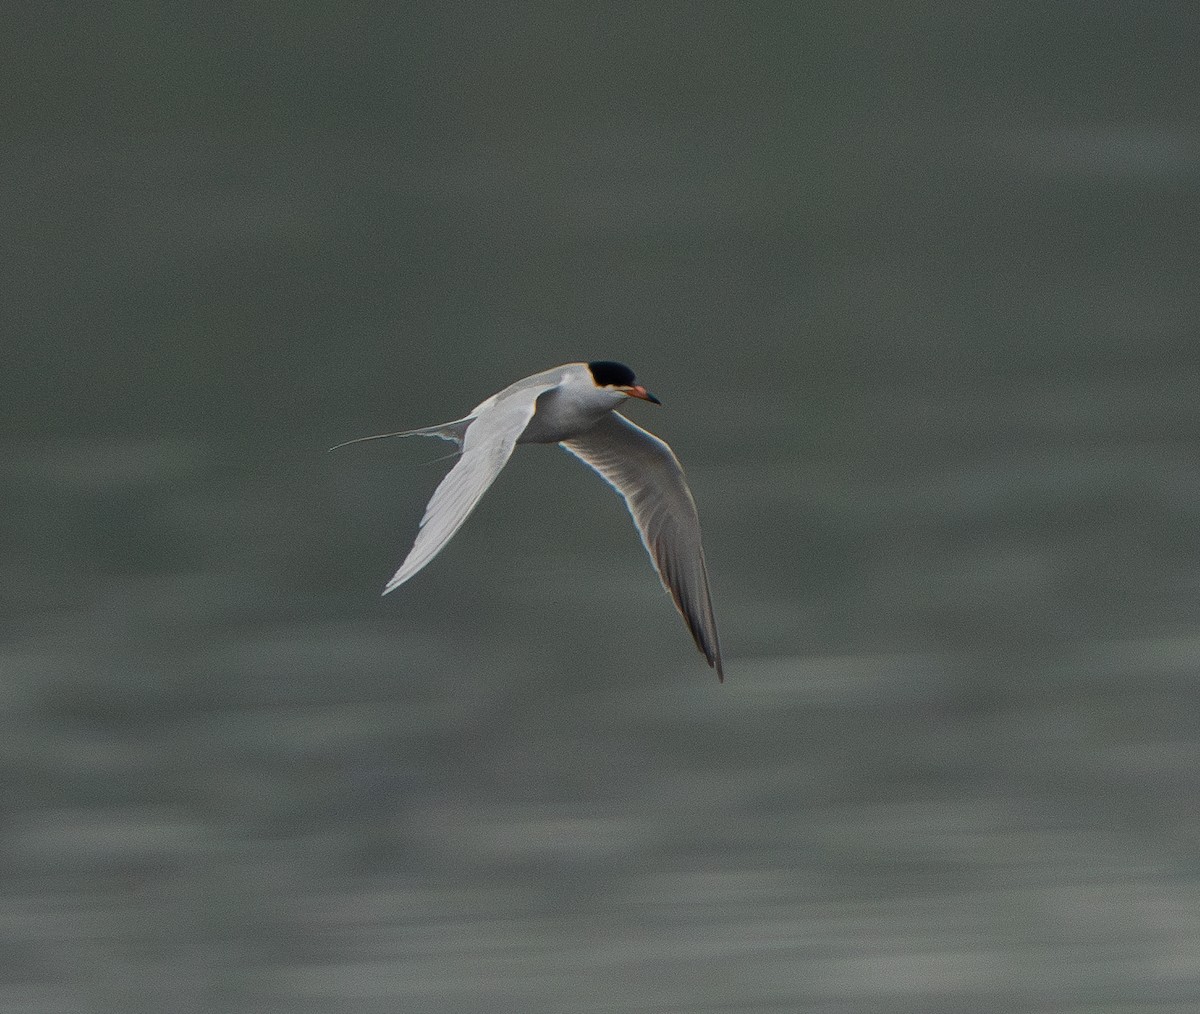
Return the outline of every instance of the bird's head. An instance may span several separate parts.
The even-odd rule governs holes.
[[[634,373],[627,365],[613,361],[594,361],[586,364],[596,387],[660,405],[660,401],[642,385],[637,383]]]

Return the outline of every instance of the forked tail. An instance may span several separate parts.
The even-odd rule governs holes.
[[[403,431],[366,436],[352,439],[335,445],[327,450],[332,451],[356,443],[395,437],[422,436],[437,437],[454,443],[461,449],[466,431],[473,420],[472,416],[449,423]]]

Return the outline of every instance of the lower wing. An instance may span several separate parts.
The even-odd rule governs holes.
[[[596,471],[623,496],[663,585],[671,595],[699,648],[723,682],[723,668],[702,545],[698,514],[679,461],[665,442],[613,411],[594,427],[560,445]]]

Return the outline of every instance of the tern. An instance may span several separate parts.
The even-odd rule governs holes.
[[[663,586],[671,596],[700,651],[723,682],[723,668],[695,502],[678,459],[666,443],[615,410],[629,399],[638,399],[658,405],[662,403],[641,384],[628,366],[611,360],[565,364],[519,380],[483,401],[464,417],[448,423],[350,440],[336,446],[389,437],[428,436],[454,442],[460,458],[439,484],[427,506],[411,551],[382,591],[387,595],[418,573],[447,545],[500,473],[519,443],[558,444],[602,476],[624,499]]]

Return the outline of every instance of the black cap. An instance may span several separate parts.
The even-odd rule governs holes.
[[[630,386],[635,384],[635,374],[627,365],[613,361],[594,361],[587,364],[597,386]]]

